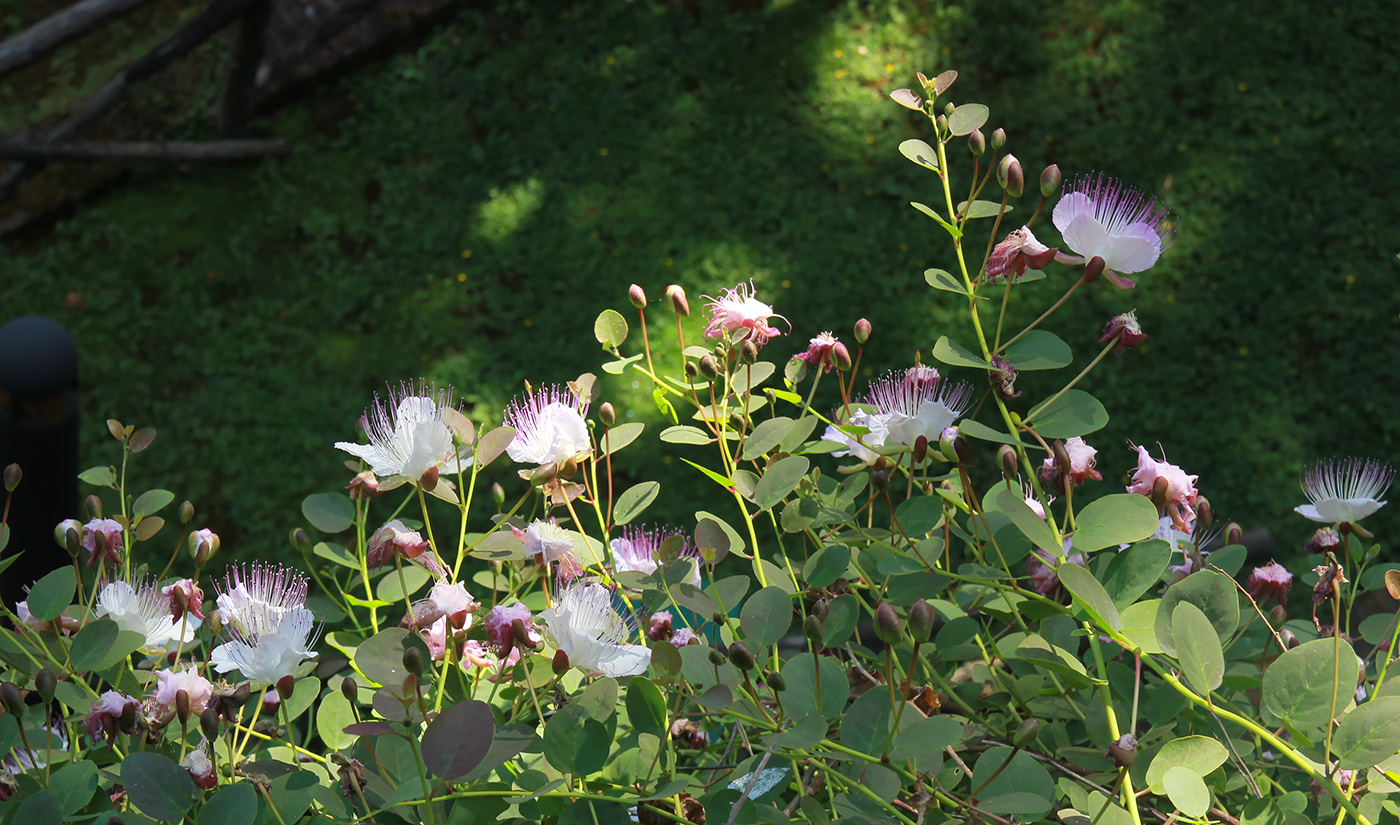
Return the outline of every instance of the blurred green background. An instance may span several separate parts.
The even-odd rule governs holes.
[[[1106,404],[1113,420],[1093,436],[1107,493],[1135,463],[1125,441],[1155,445],[1193,474],[1220,516],[1273,531],[1281,559],[1306,543],[1312,527],[1295,514],[1298,470],[1321,455],[1396,457],[1400,314],[1394,282],[1400,241],[1394,130],[1400,83],[1400,25],[1381,3],[1069,1],[681,3],[677,2],[477,3],[424,41],[256,124],[254,133],[296,140],[292,157],[245,165],[143,171],[55,223],[4,241],[0,302],[6,316],[43,312],[69,326],[83,351],[85,465],[111,463],[118,456],[104,419],[158,428],[161,437],[133,466],[134,489],[160,485],[191,501],[237,556],[283,556],[304,495],[343,486],[351,477],[331,443],[349,438],[376,389],[420,376],[454,386],[477,422],[494,424],[523,383],[564,382],[603,363],[591,326],[602,308],[627,309],[626,286],[638,282],[652,295],[651,340],[668,340],[673,321],[657,300],[668,282],[684,285],[698,314],[702,295],[749,279],[794,329],[764,351],[782,360],[827,328],[844,337],[862,315],[875,325],[863,364],[873,372],[906,366],[942,334],[972,342],[951,296],[926,286],[923,269],[954,266],[945,234],[907,204],[935,197],[935,176],[899,156],[901,140],[931,135],[926,121],[888,100],[918,72],[960,71],[949,99],[988,104],[1032,181],[1052,161],[1069,177],[1098,170],[1168,199],[1181,237],[1131,293],[1097,283],[1047,323],[1087,363],[1108,317],[1136,307],[1148,344],[1106,361],[1083,386]],[[207,46],[116,114],[166,107],[148,137],[208,136],[223,47]],[[647,516],[688,523],[697,508],[735,515],[717,489],[673,459],[699,448],[659,446],[645,437],[614,465],[623,482],[658,477],[664,492]],[[0,107],[10,127],[101,81],[114,52],[70,47],[58,56],[66,75],[21,73],[0,87]],[[1013,294],[1011,320],[1026,322],[1062,293],[1076,274],[1060,266]],[[626,417],[657,423],[656,410],[628,377],[604,391]],[[1072,372],[1025,376],[1026,403],[1054,391]],[[1368,521],[1383,542],[1400,526],[1399,506]],[[955,143],[956,189],[965,188],[971,156]],[[504,463],[492,470],[514,497],[523,484]],[[134,43],[147,36],[136,18],[122,25]],[[1009,221],[1035,209],[1029,196]]]

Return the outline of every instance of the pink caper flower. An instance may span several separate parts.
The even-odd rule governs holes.
[[[156,672],[158,683],[150,698],[161,711],[170,712],[176,710],[177,694],[183,690],[188,696],[191,713],[196,716],[204,711],[212,696],[213,688],[211,683],[192,668],[177,670],[161,670]]]
[[[770,319],[783,317],[774,313],[771,306],[758,300],[753,285],[749,283],[739,283],[736,287],[726,290],[718,299],[705,296],[710,302],[707,306],[709,323],[704,333],[707,337],[718,338],[727,333],[737,337],[742,336],[760,347],[771,338],[783,334],[771,324]]]
[[[1023,274],[1027,267],[1037,270],[1047,265],[1055,256],[1058,250],[1046,246],[1037,239],[1028,227],[1023,227],[1008,234],[993,250],[988,259],[985,272],[985,281],[990,284],[997,283],[1004,278],[1014,284]]]
[[[124,548],[122,526],[114,519],[93,519],[83,526],[82,545],[90,553],[86,564],[90,566],[101,557],[113,565],[120,565]]]
[[[1187,529],[1195,519],[1194,509],[1198,493],[1196,487],[1197,475],[1188,475],[1179,466],[1152,458],[1147,448],[1134,445],[1129,441],[1129,446],[1138,452],[1139,462],[1126,492],[1152,497],[1158,477],[1164,479],[1166,488],[1166,509],[1181,529]]]
[[[1066,246],[1085,261],[1100,257],[1104,265],[1103,276],[1116,286],[1126,289],[1136,286],[1133,281],[1123,276],[1144,271],[1152,267],[1166,248],[1174,241],[1170,211],[1137,189],[1125,186],[1116,180],[1099,175],[1082,177],[1070,184],[1054,209],[1052,220],[1061,233]]]
[[[134,698],[116,691],[110,690],[102,694],[92,707],[86,719],[86,724],[91,738],[94,744],[101,738],[106,738],[109,745],[116,741],[117,732],[130,733],[134,730],[134,723],[139,712],[140,702]]]
[[[1075,436],[1064,441],[1065,452],[1070,462],[1069,479],[1076,486],[1083,484],[1088,479],[1102,480],[1102,475],[1095,469],[1097,450],[1086,443],[1082,437]],[[1047,484],[1058,488],[1065,475],[1054,455],[1043,460],[1040,475]]]
[[[190,579],[182,579],[172,584],[162,587],[162,594],[168,598],[173,621],[180,622],[186,610],[191,615],[201,620],[206,619],[202,609],[204,597],[202,590],[197,583]]]
[[[1271,598],[1276,600],[1281,604],[1285,603],[1288,591],[1293,581],[1293,575],[1283,566],[1271,561],[1268,565],[1255,568],[1247,580],[1246,589],[1256,602],[1262,602]]]
[[[810,340],[808,350],[793,357],[803,360],[810,368],[824,367],[825,372],[830,372],[837,367],[836,348],[841,346],[837,338],[830,332],[823,332]]]
[[[389,563],[397,556],[409,559],[419,558],[430,545],[417,531],[411,531],[400,521],[396,519],[387,523],[372,535],[369,541],[366,556],[367,567],[376,568]]]

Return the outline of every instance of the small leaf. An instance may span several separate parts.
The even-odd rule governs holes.
[[[118,419],[108,419],[106,422],[109,432],[113,438],[120,441],[125,437],[125,427]]]
[[[585,776],[597,771],[605,764],[610,750],[611,740],[605,727],[590,717],[585,709],[572,703],[557,711],[546,724],[543,739],[543,752],[550,765],[559,771]]]
[[[502,426],[494,429],[483,435],[477,443],[475,460],[478,467],[483,468],[492,462],[503,453],[514,439],[516,430],[507,426]]]
[[[669,426],[661,432],[660,437],[663,442],[676,444],[707,445],[714,440],[712,436],[697,427],[686,425]]]
[[[966,201],[959,203],[957,207],[957,214],[966,220],[993,217],[1013,211],[1013,207],[1008,205],[1004,209],[999,202],[976,200],[969,205]]]
[[[164,519],[158,516],[154,516],[142,519],[135,529],[135,537],[137,541],[145,541],[155,536],[163,527],[165,523]]]
[[[987,370],[992,369],[991,365],[976,354],[945,336],[940,336],[933,347],[932,354],[939,361],[950,365]]]
[[[75,636],[70,651],[70,661],[75,672],[82,672],[104,670],[138,649],[145,643],[145,637],[133,631],[123,630],[111,619],[103,618],[86,624]]]
[[[965,297],[970,295],[960,279],[943,269],[926,269],[924,274],[926,282],[931,286],[937,289],[954,293]]]
[[[1076,551],[1084,553],[1135,542],[1151,537],[1159,525],[1159,518],[1156,508],[1146,496],[1125,493],[1104,496],[1090,503],[1080,511],[1075,520],[1079,526],[1073,537],[1073,546]]]
[[[1146,782],[1154,793],[1163,793],[1162,780],[1168,770],[1174,767],[1188,770],[1203,778],[1228,760],[1228,750],[1217,740],[1209,736],[1191,735],[1168,741],[1154,756],[1146,774]]]
[[[1056,558],[1064,558],[1064,551],[1062,543],[1056,541],[1049,525],[1026,504],[1019,489],[1014,489],[1009,486],[1000,486],[993,498],[994,503],[1033,544]]]
[[[1210,794],[1202,778],[1192,771],[1179,767],[1173,767],[1166,771],[1162,783],[1169,799],[1183,814],[1193,818],[1203,817],[1210,805]]]
[[[1028,423],[1034,418],[1034,429],[1046,438],[1068,438],[1086,435],[1100,429],[1108,423],[1109,417],[1102,404],[1090,394],[1076,389],[1067,391],[1049,406],[1043,405],[1035,407],[1025,419]]]
[[[176,496],[168,490],[156,489],[144,493],[136,499],[133,505],[133,513],[138,516],[147,516],[155,513],[171,503]]]
[[[936,171],[938,167],[938,156],[936,150],[927,143],[918,139],[910,139],[902,142],[899,146],[900,153],[911,161],[925,168]]]
[[[1172,611],[1172,623],[1178,658],[1187,681],[1200,695],[1205,696],[1222,684],[1225,667],[1222,645],[1208,617],[1195,605],[1189,602],[1180,602]]]
[[[466,700],[444,709],[436,716],[423,733],[421,742],[423,763],[438,777],[450,782],[465,775],[478,765],[490,750],[493,738],[494,720],[490,706],[478,700]]]
[[[92,485],[102,487],[109,487],[114,485],[116,480],[116,473],[114,468],[109,466],[99,466],[87,469],[78,475],[79,480]]]
[[[800,484],[810,467],[810,460],[802,456],[788,456],[769,465],[754,490],[754,500],[760,511],[769,509],[780,502]]]
[[[1190,575],[1167,590],[1163,598],[1157,617],[1156,632],[1160,646],[1167,655],[1176,656],[1172,619],[1176,605],[1183,601],[1188,601],[1194,604],[1206,615],[1219,639],[1227,639],[1233,634],[1239,623],[1239,599],[1234,582],[1228,577],[1211,570],[1203,570]]]
[[[627,322],[621,314],[611,309],[606,309],[595,319],[594,330],[595,338],[608,350],[617,348],[626,340],[629,331]]]
[[[958,423],[958,429],[963,435],[981,440],[1014,445],[1021,445],[1025,444],[1018,439],[974,420],[966,419]]]
[[[1057,570],[1061,585],[1074,596],[1075,601],[1079,604],[1093,617],[1096,622],[1117,631],[1122,627],[1121,618],[1112,600],[1097,579],[1087,570],[1077,564],[1063,562]]]
[[[740,614],[740,624],[745,636],[752,645],[759,648],[774,644],[786,634],[792,622],[793,610],[791,599],[783,590],[774,585],[760,590],[745,601]]]
[[[634,728],[638,731],[664,737],[669,734],[666,703],[661,691],[650,681],[638,675],[629,681],[626,693],[626,705],[629,719]]]
[[[810,588],[818,589],[827,587],[845,574],[850,562],[850,549],[841,545],[827,545],[809,557],[803,568],[802,575]]]
[[[250,783],[242,782],[237,784],[227,785],[218,790],[212,797],[201,806],[199,814],[198,825],[252,825],[257,821],[258,805],[257,794]]]
[[[741,460],[754,460],[766,454],[780,443],[791,429],[794,423],[792,419],[782,416],[778,416],[758,423],[745,440],[740,456]]]
[[[898,89],[890,93],[890,98],[900,105],[912,110],[924,112],[925,100],[908,89]]]
[[[933,90],[935,95],[941,95],[948,90],[957,78],[959,73],[955,70],[946,70],[938,75],[933,82]]]
[[[1006,348],[1003,354],[1018,371],[1030,371],[1056,369],[1066,366],[1073,361],[1072,349],[1054,333],[1036,329],[1026,333],[1013,344]]]
[[[986,123],[989,117],[989,108],[983,104],[970,103],[956,106],[953,112],[948,118],[948,127],[953,136],[964,136],[981,127]]]
[[[61,807],[59,797],[51,790],[39,790],[25,798],[15,808],[9,818],[11,822],[21,822],[27,825],[61,825],[64,821],[64,812]]]
[[[614,523],[620,525],[628,524],[642,513],[659,496],[660,484],[654,481],[643,481],[623,492],[617,499],[614,510]]]
[[[71,603],[76,591],[77,579],[74,567],[64,566],[50,572],[33,585],[28,596],[28,608],[36,620],[48,622],[58,618]]]
[[[339,690],[327,694],[317,710],[315,721],[317,730],[323,743],[330,749],[339,750],[353,744],[355,737],[345,732],[345,728],[354,723],[354,714],[349,702]]]
[[[349,528],[354,522],[356,514],[355,505],[344,493],[318,493],[307,496],[302,503],[302,514],[317,529],[326,533],[337,533]]]
[[[129,800],[143,813],[155,819],[170,821],[180,820],[193,804],[194,786],[189,774],[168,757],[152,752],[137,752],[128,754],[121,762],[121,781],[127,792]]]
[[[1123,552],[1114,554],[1102,576],[1102,583],[1116,606],[1121,610],[1125,609],[1158,583],[1170,562],[1172,551],[1170,543],[1160,539],[1151,539],[1137,543]]]
[[[644,424],[640,422],[629,422],[610,428],[606,432],[599,440],[598,458],[604,457],[616,453],[634,441],[644,431]]]
[[[143,428],[136,431],[132,436],[130,440],[130,449],[133,454],[141,452],[148,448],[152,444],[156,437],[156,430],[153,428]]]

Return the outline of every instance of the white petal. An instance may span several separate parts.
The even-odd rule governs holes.
[[[1094,215],[1094,202],[1089,196],[1081,192],[1072,192],[1062,197],[1053,210],[1052,221],[1057,228],[1064,236],[1075,219],[1083,215]]]
[[[1322,523],[1332,523],[1330,520],[1322,516],[1317,507],[1311,504],[1298,506],[1294,508],[1297,513],[1312,521]]]
[[[1148,227],[1133,225],[1125,229],[1125,234],[1111,238],[1109,255],[1105,256],[1107,268],[1122,274],[1131,274],[1144,271],[1152,267],[1160,256],[1161,238]]]
[[[363,445],[346,442],[336,442],[335,447],[352,454],[368,463],[375,475],[392,475],[397,473],[398,467],[380,449],[373,445]]]
[[[598,671],[605,676],[614,678],[637,675],[645,671],[650,664],[651,656],[651,650],[645,646],[637,645],[622,645],[612,649],[604,661],[599,664]]]
[[[1062,232],[1065,244],[1077,254],[1083,256],[1086,260],[1095,257],[1104,257],[1106,264],[1112,251],[1111,239],[1103,226],[1090,215],[1079,215]]]
[[[238,669],[233,653],[233,649],[235,645],[247,647],[240,642],[232,641],[220,645],[214,648],[210,656],[210,664],[220,673],[225,673]]]

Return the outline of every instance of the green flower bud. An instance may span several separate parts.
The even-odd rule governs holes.
[[[1057,165],[1052,164],[1043,171],[1040,180],[1040,190],[1043,196],[1048,198],[1060,189],[1062,181],[1061,173]]]
[[[726,660],[725,655],[718,650],[711,648],[708,653],[708,657],[711,664],[717,667],[723,664]]]
[[[946,134],[948,131],[948,124],[946,115],[940,114],[936,120],[936,129],[939,134]]]
[[[353,707],[357,702],[357,684],[354,678],[347,676],[340,682],[340,689],[342,694]]]
[[[689,316],[690,312],[687,298],[683,288],[678,285],[672,284],[667,287],[665,293],[665,300],[675,314],[680,317],[684,318]]]
[[[879,492],[887,492],[890,487],[890,483],[889,472],[882,470],[871,472],[870,481],[871,488]]]
[[[721,611],[718,610],[712,613],[711,620],[715,625],[723,625],[727,623],[729,619],[728,615]]]
[[[919,599],[909,608],[908,615],[910,636],[915,642],[922,643],[927,642],[931,636],[935,612],[924,599]]]
[[[490,489],[491,497],[494,503],[499,506],[505,501],[505,492],[503,487],[498,483],[493,483]]]
[[[1209,527],[1212,523],[1213,517],[1210,505],[1205,496],[1198,496],[1195,508],[1196,517],[1199,524],[1204,528]]]
[[[948,116],[952,115],[956,109],[955,105],[951,101],[945,105],[944,110],[944,114]]]
[[[855,323],[853,334],[856,341],[860,344],[864,344],[869,338],[872,331],[871,323],[866,318],[861,318]]]
[[[36,691],[45,706],[52,704],[56,689],[58,678],[54,671],[46,666],[37,672],[34,678]]]
[[[85,509],[90,519],[102,518],[102,503],[99,497],[94,494],[90,494],[85,500]]]
[[[806,616],[803,627],[804,634],[811,644],[815,646],[820,646],[823,636],[823,622],[821,618],[814,614]]]
[[[728,660],[742,671],[747,671],[753,669],[756,663],[753,655],[746,646],[741,642],[736,641],[728,647]]]
[[[1014,155],[1007,154],[999,163],[996,174],[998,183],[1011,197],[1018,197],[1022,195],[1024,188],[1024,173],[1021,165]]]
[[[406,670],[416,676],[420,676],[423,674],[424,664],[421,650],[415,646],[411,646],[404,650],[402,658],[403,664]]]
[[[188,524],[191,520],[195,511],[194,505],[189,500],[182,502],[179,508],[179,519],[181,524]]]
[[[1012,736],[1012,744],[1019,748],[1027,748],[1034,744],[1038,737],[1041,727],[1040,722],[1034,719],[1027,719],[1020,724]]]
[[[3,703],[5,710],[16,717],[22,719],[25,713],[25,705],[18,686],[9,680],[0,684],[0,703]]]
[[[604,402],[599,409],[599,420],[606,426],[612,427],[616,420],[616,414],[613,405],[609,402]]]
[[[310,549],[312,543],[309,535],[305,529],[301,528],[295,528],[290,531],[289,538],[290,542],[294,549],[303,552]]]
[[[706,377],[712,379],[716,378],[720,373],[719,366],[715,359],[712,355],[707,354],[699,359],[699,371]]]
[[[767,671],[764,675],[764,681],[774,692],[782,692],[786,690],[786,683],[784,677],[779,673],[775,671]]]
[[[1230,522],[1225,529],[1225,541],[1227,545],[1237,545],[1242,543],[1242,528],[1238,523]]]
[[[980,157],[985,153],[986,147],[986,138],[980,130],[973,130],[968,136],[968,143],[970,152],[976,157]]]
[[[1018,460],[1014,449],[1009,445],[1002,445],[998,448],[997,455],[998,464],[1002,472],[1005,477],[1010,477],[1018,475]]]
[[[992,150],[999,150],[1006,144],[1007,138],[1005,131],[1001,128],[997,128],[992,134],[990,142]]]
[[[22,471],[20,465],[16,463],[12,463],[5,468],[3,473],[4,485],[7,492],[13,492],[21,481],[22,477]]]
[[[205,737],[212,742],[217,741],[219,737],[221,725],[220,724],[221,717],[216,709],[212,707],[208,707],[201,713],[199,721],[201,730]]]
[[[629,289],[629,300],[636,309],[645,309],[648,303],[644,290],[638,284],[632,284]]]
[[[888,603],[882,603],[877,608],[875,614],[875,625],[878,636],[888,644],[896,644],[903,640],[903,629],[898,616],[893,606]]]

